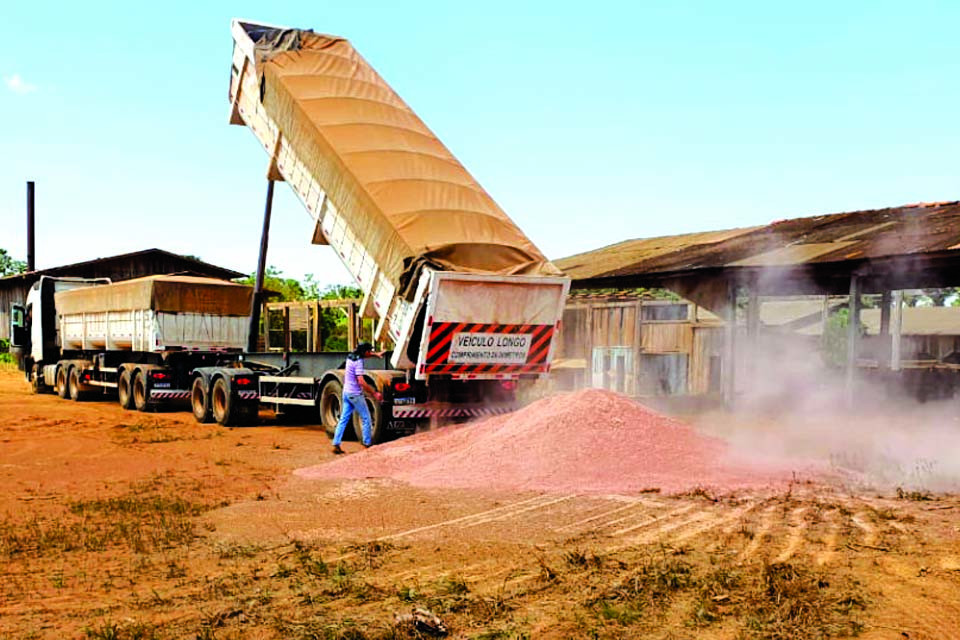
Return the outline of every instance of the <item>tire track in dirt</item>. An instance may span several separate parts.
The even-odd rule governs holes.
[[[788,531],[786,544],[780,553],[775,557],[774,562],[784,562],[790,559],[803,545],[804,534],[807,527],[807,523],[803,516],[808,508],[806,507],[797,507],[791,511],[788,522]]]
[[[706,511],[699,511],[691,515],[685,516],[697,505],[692,505],[687,508],[676,510],[671,517],[666,516],[655,521],[629,528],[617,533],[623,535],[622,531],[632,532],[642,530],[641,534],[628,537],[619,544],[606,548],[607,553],[621,550],[630,547],[650,544],[659,541],[665,543],[670,539],[666,535],[678,529],[714,519],[713,515]]]
[[[776,511],[780,505],[774,504],[767,507],[761,514],[759,527],[754,533],[753,537],[737,557],[737,562],[743,562],[749,560],[756,552],[773,526]]]
[[[876,528],[869,520],[869,514],[865,511],[860,511],[853,514],[851,521],[855,527],[859,529],[863,535],[863,544],[868,545],[875,545],[877,540],[877,533]]]
[[[833,562],[838,554],[837,548],[840,529],[841,528],[839,511],[835,509],[831,509],[824,516],[827,531],[822,542],[824,549],[815,554],[815,562],[817,566],[824,566]]]
[[[758,502],[735,508],[732,512],[726,515],[705,523],[697,525],[673,537],[670,541],[674,543],[681,543],[719,527],[723,527],[741,520],[746,515],[756,509],[760,503]]]
[[[540,509],[575,498],[575,495],[563,495],[559,497],[547,495],[542,495],[461,517],[374,538],[374,541],[388,541],[446,527],[459,526],[465,528],[514,517],[521,514]]]
[[[617,507],[565,525],[556,528],[555,530],[559,532],[564,531],[574,531],[599,520],[603,521],[591,526],[594,530],[603,528],[635,516],[637,514],[631,514],[616,520],[605,520],[608,518],[615,515],[642,507],[653,508],[651,507],[661,508],[667,506],[654,501],[639,499],[634,499],[628,504]]]
[[[647,519],[646,521],[619,529],[608,534],[615,537],[620,537],[637,530],[655,526],[666,521],[672,521],[695,509],[699,505],[693,504],[687,504],[674,509],[664,514],[657,516],[651,516],[648,514],[643,514]],[[615,522],[620,525],[620,520]]]

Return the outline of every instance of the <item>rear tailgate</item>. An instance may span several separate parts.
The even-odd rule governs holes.
[[[554,337],[558,328],[570,280],[562,277],[504,276],[479,275],[448,272],[434,272],[432,278],[426,313],[426,323],[421,342],[415,377],[422,380],[434,375],[449,375],[456,378],[513,378],[523,375],[540,375],[548,372],[554,351]]]

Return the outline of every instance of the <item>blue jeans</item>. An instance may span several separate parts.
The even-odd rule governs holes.
[[[372,436],[372,427],[370,414],[363,393],[351,394],[344,393],[342,399],[341,415],[334,435],[333,442],[333,446],[339,446],[342,441],[345,430],[355,410],[359,413],[362,423],[363,444],[370,447]]]

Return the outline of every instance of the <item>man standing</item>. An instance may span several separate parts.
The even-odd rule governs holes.
[[[341,414],[333,439],[333,454],[340,454],[345,453],[340,445],[347,425],[350,421],[355,410],[359,413],[362,423],[362,443],[365,448],[372,445],[372,427],[370,414],[366,402],[364,392],[373,396],[379,403],[383,397],[364,380],[364,359],[370,357],[380,357],[381,353],[373,351],[373,347],[370,343],[362,342],[347,358],[344,379]]]

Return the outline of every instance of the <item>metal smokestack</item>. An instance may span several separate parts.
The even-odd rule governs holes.
[[[35,265],[35,185],[34,181],[27,181],[27,271],[32,272],[36,270]]]

